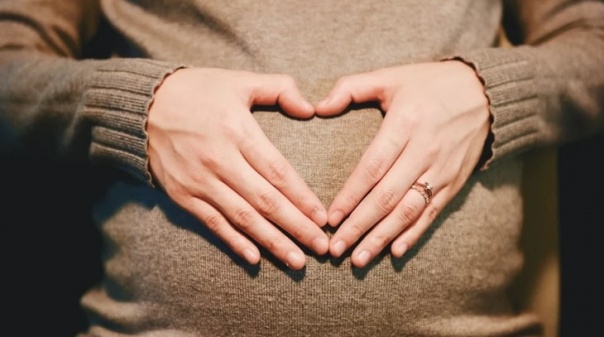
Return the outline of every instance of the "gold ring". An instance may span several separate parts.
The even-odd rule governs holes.
[[[424,199],[426,205],[428,205],[432,197],[433,193],[433,186],[429,183],[428,182],[422,183],[416,182],[410,187],[413,189],[417,191],[421,194]]]

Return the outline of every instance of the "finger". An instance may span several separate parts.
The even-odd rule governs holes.
[[[399,123],[385,120],[376,136],[347,180],[330,205],[328,213],[328,223],[332,226],[338,226],[343,218],[351,212],[386,174],[397,160],[407,145],[409,132],[400,127],[396,127]],[[410,186],[413,181],[406,181],[404,185],[397,181],[392,184],[386,184],[382,186],[400,186],[403,190],[390,187],[382,187],[374,196],[383,216],[396,205],[402,196],[406,187]],[[421,171],[414,167],[400,167],[395,171],[398,177],[405,177],[418,176]],[[404,156],[412,159],[398,162],[412,164],[419,163],[415,158],[422,158],[415,152],[412,157]],[[373,217],[374,223],[380,218]]]
[[[218,183],[217,186],[206,186],[206,190],[211,194],[211,200],[207,200],[220,212],[237,228],[248,235],[252,239],[265,248],[278,259],[283,262],[289,267],[295,270],[303,268],[307,259],[300,248],[295,244],[283,233],[261,215],[248,203],[240,196],[223,183]],[[210,199],[207,195],[200,194],[205,198]]]
[[[399,258],[404,255],[407,251],[417,243],[419,239],[426,231],[440,213],[444,207],[448,202],[449,196],[448,189],[446,188],[438,192],[423,211],[422,213],[415,223],[411,225],[392,242],[391,249],[392,256]]]
[[[297,241],[310,248],[320,255],[327,253],[329,242],[327,235],[312,221],[306,216],[289,200],[263,177],[250,167],[243,157],[235,159],[234,163],[220,172],[222,180],[241,196],[259,212],[263,216],[267,218],[293,236]]]
[[[399,220],[407,219],[419,209],[413,207],[416,203],[402,203],[403,196],[408,195],[411,187],[415,181],[420,172],[425,171],[420,162],[411,159],[418,158],[418,151],[414,151],[411,147],[410,151],[405,151],[385,177],[367,196],[339,228],[330,241],[330,253],[334,256],[339,256],[347,249],[356,242],[377,223],[388,216],[397,215]],[[410,206],[401,208],[401,204]]]
[[[352,264],[358,267],[364,267],[373,259],[406,228],[417,220],[429,204],[429,195],[426,200],[426,191],[420,189],[420,191],[410,188],[400,202],[391,213],[386,216],[380,223],[373,228],[355,249],[351,257]]]
[[[333,88],[325,99],[315,105],[315,110],[318,116],[330,116],[340,114],[346,107],[352,103],[360,103],[372,101],[381,101],[384,88],[382,83],[378,80],[378,76],[373,73],[366,73],[343,77],[337,81]]]
[[[196,198],[191,198],[184,206],[185,209],[202,221],[209,230],[221,240],[237,255],[241,257],[251,264],[257,264],[260,259],[260,254],[256,246],[247,238],[233,227],[224,216],[208,203]]]
[[[318,198],[312,191],[291,165],[266,137],[258,125],[254,124],[250,124],[254,129],[241,147],[241,152],[246,161],[265,179],[279,191],[284,195],[299,209],[314,222],[321,227],[327,223],[327,213],[324,207]]]
[[[252,89],[250,107],[253,105],[272,105],[279,104],[285,112],[292,116],[302,118],[311,118],[314,114],[314,108],[301,94],[293,78],[287,75],[261,74],[254,80],[254,85]]]
[[[330,214],[329,223],[333,225],[333,221],[337,221],[339,216],[338,211],[344,213],[354,209],[343,225],[361,228],[366,231],[392,211],[400,201],[411,185],[416,181],[416,177],[425,172],[427,162],[415,159],[423,157],[423,150],[416,146],[408,145],[405,150],[375,186],[370,185],[377,183],[371,180],[377,179],[377,175],[373,177],[369,172],[369,167],[359,171],[365,175],[358,178],[351,176],[350,181],[354,178],[357,183],[346,184],[336,197],[330,208]],[[359,238],[350,236],[346,241],[354,243]],[[366,194],[361,202],[355,205],[356,200]],[[371,191],[367,192],[358,185],[367,184],[364,188]],[[361,165],[365,164],[361,160]]]

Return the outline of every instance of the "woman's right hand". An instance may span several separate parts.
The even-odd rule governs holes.
[[[279,104],[286,113],[299,118],[313,117],[314,107],[303,98],[292,79],[285,75],[274,75],[217,69],[190,68],[179,70],[167,77],[158,89],[149,112],[147,127],[149,140],[148,149],[151,174],[173,201],[199,219],[237,254],[253,265],[259,262],[260,252],[252,240],[264,247],[293,270],[305,267],[306,259],[301,249],[280,230],[278,226],[298,241],[320,255],[327,254],[329,241],[326,234],[319,228],[327,222],[326,209],[295,170],[266,137],[250,112],[251,106]]]

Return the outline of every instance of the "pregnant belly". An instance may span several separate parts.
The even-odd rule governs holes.
[[[258,266],[250,266],[234,255],[199,222],[179,209],[158,190],[124,182],[115,183],[95,208],[95,218],[104,238],[105,250],[103,257],[106,277],[99,287],[87,293],[83,300],[84,307],[91,313],[93,334],[116,336],[120,332],[155,337],[154,331],[173,336],[329,336],[448,335],[460,328],[460,336],[505,334],[527,328],[536,322],[523,316],[514,316],[504,292],[522,263],[516,247],[521,221],[518,189],[520,166],[512,161],[505,165],[473,178],[430,229],[419,244],[400,259],[392,259],[386,252],[364,269],[351,268],[347,255],[340,259],[310,256],[305,270],[290,271],[266,254]],[[267,135],[299,172],[323,202],[328,205],[353,169],[380,126],[383,115],[376,109],[355,110],[338,118],[303,121],[291,120],[276,112],[256,112],[255,116]]]

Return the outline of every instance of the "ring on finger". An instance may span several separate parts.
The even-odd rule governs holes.
[[[426,205],[428,205],[432,197],[433,193],[433,186],[428,182],[421,183],[419,182],[414,182],[416,183],[412,184],[411,189],[413,189],[417,191],[421,194],[424,199]]]

